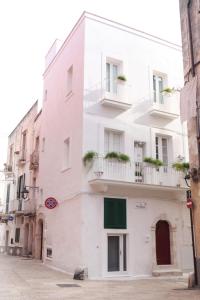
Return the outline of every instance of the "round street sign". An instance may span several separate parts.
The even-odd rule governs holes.
[[[192,208],[193,205],[192,200],[193,199],[189,198],[187,200],[187,208]]]
[[[52,209],[56,207],[58,203],[56,199],[52,197],[50,197],[46,199],[45,202],[45,207],[49,209]]]

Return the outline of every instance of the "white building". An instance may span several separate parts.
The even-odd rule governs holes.
[[[41,117],[39,170],[35,186],[39,186],[39,195],[35,198],[36,219],[34,229],[29,225],[24,226],[24,240],[29,241],[30,236],[34,235],[34,257],[42,259],[47,265],[61,269],[73,274],[77,267],[87,268],[88,278],[101,278],[124,275],[134,277],[157,275],[163,272],[179,274],[181,271],[192,268],[192,262],[189,213],[186,207],[184,174],[172,168],[172,164],[180,160],[187,161],[188,154],[186,128],[180,123],[179,108],[179,92],[168,89],[182,87],[182,68],[181,47],[134,29],[85,12],[58,51],[55,42],[46,56],[46,69],[44,73],[44,99]],[[164,166],[158,167],[143,163],[145,156],[163,161]],[[59,204],[53,209],[45,208],[44,201],[53,196]],[[83,158],[89,150],[96,153],[91,161],[83,163]],[[118,158],[104,158],[107,154],[113,152]],[[122,161],[129,156],[129,162]],[[28,244],[24,242],[24,250]],[[166,92],[160,92],[167,87]]]
[[[179,110],[179,95],[177,91],[170,93],[159,93],[166,87],[182,87],[182,67],[181,48],[174,44],[128,27],[88,13],[84,13],[56,54],[54,43],[47,57],[47,65],[44,75],[44,96],[41,133],[42,149],[40,160],[40,200],[42,205],[49,196],[56,198],[59,204],[56,208],[49,210],[43,206],[39,210],[38,221],[44,229],[43,260],[46,264],[65,270],[70,273],[74,272],[75,268],[81,266],[87,269],[89,278],[99,278],[111,276],[146,276],[163,272],[179,272],[192,267],[189,212],[186,207],[183,174],[172,169],[172,164],[181,158],[188,159],[186,128],[180,123]],[[124,153],[130,157],[130,163],[125,163],[111,159],[105,159],[105,155],[112,151]],[[143,157],[152,157],[162,160],[166,166],[158,168],[145,166]],[[82,159],[88,151],[95,151],[98,157],[84,166]],[[127,81],[117,80],[118,75],[124,75]]]

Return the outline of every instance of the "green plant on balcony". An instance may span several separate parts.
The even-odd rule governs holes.
[[[105,157],[105,159],[112,159],[119,160],[119,153],[112,151],[113,152],[108,152]]]
[[[89,163],[92,162],[93,162],[94,159],[98,157],[98,156],[97,152],[93,151],[89,151],[84,155],[83,160],[83,162],[85,166]]]
[[[174,93],[175,92],[175,88],[174,87],[170,88],[172,87],[167,87],[165,88],[160,92],[164,94],[169,94],[167,95]]]
[[[126,163],[130,161],[130,160],[129,156],[123,153],[119,153],[112,151],[113,152],[108,152],[105,157],[105,159],[107,159],[116,160],[120,162],[124,162]]]
[[[124,163],[130,162],[130,157],[127,155],[123,153],[119,153],[119,160],[122,162],[126,162]]]
[[[119,80],[125,82],[127,81],[126,77],[123,75],[118,75],[117,78]]]
[[[189,169],[189,163],[187,162],[182,162],[184,163],[178,162],[174,163],[173,162],[172,167],[177,171],[181,171],[185,173],[187,173],[187,172]]]
[[[158,159],[154,159],[150,157],[145,157],[143,161],[156,167],[159,167],[164,165],[162,161]]]

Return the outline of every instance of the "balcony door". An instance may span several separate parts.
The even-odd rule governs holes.
[[[165,164],[163,165],[168,166],[169,162],[169,139],[166,137],[158,136],[157,135],[155,139],[156,153],[156,159],[162,160],[161,161]]]
[[[116,96],[117,94],[117,83],[118,69],[118,65],[113,63],[107,62],[106,65],[106,92],[107,92]]]
[[[142,166],[143,161],[144,157],[144,142],[135,142],[134,145],[134,153],[135,169],[135,181],[137,182],[141,182],[143,181]]]
[[[164,102],[164,100],[162,92],[164,88],[164,80],[163,76],[154,74],[153,77],[153,88],[154,102],[156,103],[163,104]]]
[[[107,154],[109,152],[116,152],[118,153],[123,151],[123,133],[119,131],[112,130],[108,130],[106,129],[104,133],[104,153]]]
[[[107,259],[108,257],[107,264],[107,269],[109,273],[110,274],[118,272],[119,273],[123,273],[127,271],[127,254],[126,247],[127,249],[126,240],[126,234],[121,234],[123,235],[108,235],[108,252]]]

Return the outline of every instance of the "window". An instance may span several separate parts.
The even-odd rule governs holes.
[[[73,82],[73,66],[72,66],[68,69],[67,74],[67,95],[71,93],[72,92]]]
[[[45,90],[44,95],[44,101],[47,101],[47,90]]]
[[[17,190],[17,199],[20,199],[22,195],[21,194],[22,191],[25,185],[25,174],[22,175],[18,177]]]
[[[35,142],[35,151],[38,152],[39,148],[39,137],[40,136],[36,137]]]
[[[13,145],[11,145],[9,149],[9,166],[12,166],[13,160]]]
[[[43,136],[42,143],[42,152],[46,151],[45,150],[45,138]]]
[[[113,63],[107,62],[106,65],[106,91],[110,93],[117,94],[117,83],[118,69],[118,65]]]
[[[70,138],[67,138],[64,142],[63,161],[63,169],[69,168],[70,152]]]
[[[19,243],[20,239],[20,228],[16,228],[15,233],[15,242],[18,243]]]
[[[47,248],[47,256],[48,258],[52,258],[52,248]]]
[[[21,159],[25,160],[26,158],[26,144],[27,132],[25,132],[27,131],[23,132],[22,137],[22,155]]]
[[[8,213],[9,209],[10,194],[10,184],[7,184],[7,188],[6,199],[6,213]]]
[[[127,229],[126,215],[126,199],[112,198],[104,198],[104,228]]]
[[[155,138],[156,155],[156,159],[161,159],[159,160],[163,161],[164,165],[167,166],[169,162],[169,139],[167,137],[157,136]]]
[[[155,75],[154,73],[153,78],[153,88],[154,102],[158,103],[163,104],[164,102],[163,94],[161,92],[163,91],[164,87],[164,83],[165,79],[164,76],[159,75]]]
[[[124,150],[122,149],[123,143],[123,133],[119,131],[109,130],[106,129],[104,133],[104,150],[105,154],[112,151],[117,152],[121,152]]]

